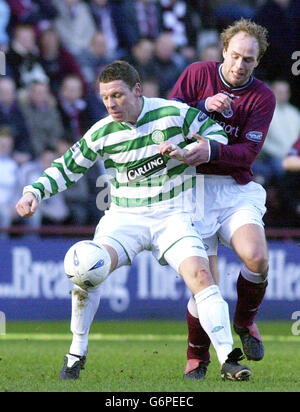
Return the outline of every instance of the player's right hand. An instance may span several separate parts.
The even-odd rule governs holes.
[[[182,149],[178,146],[167,141],[163,141],[165,142],[160,143],[158,150],[160,154],[169,156],[170,158],[174,158],[180,161],[180,162],[184,162],[185,160],[185,156],[188,150]]]
[[[28,192],[23,195],[18,202],[16,206],[16,209],[18,213],[21,217],[28,218],[32,216],[36,211],[38,207],[38,202],[36,198],[32,193]]]
[[[205,103],[206,107],[209,111],[216,111],[220,113],[229,111],[234,101],[227,94],[221,93],[219,93],[215,95],[207,98]]]

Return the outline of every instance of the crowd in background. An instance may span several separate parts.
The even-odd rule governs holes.
[[[22,192],[22,188],[39,177],[43,170],[77,141],[90,126],[107,114],[98,92],[98,76],[106,65],[117,59],[125,59],[134,65],[140,73],[145,97],[167,97],[184,68],[196,60],[222,61],[222,46],[218,37],[222,29],[240,17],[249,18],[268,28],[270,46],[255,74],[273,88],[278,103],[265,145],[253,168],[256,180],[264,185],[268,192],[268,212],[265,220],[267,226],[300,226],[300,168],[286,166],[284,160],[290,152],[300,157],[297,141],[300,137],[300,73],[300,55],[300,0],[196,0],[0,0],[0,49],[6,54],[6,75],[0,77],[0,225],[25,224],[35,227],[46,224],[95,225],[103,212],[95,208],[95,198],[100,189],[96,179],[104,171],[101,162],[89,170],[86,176],[70,189],[42,203],[38,213],[27,221],[20,221],[15,212],[15,204]],[[299,63],[291,57],[297,49]]]

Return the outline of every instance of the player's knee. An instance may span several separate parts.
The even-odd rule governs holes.
[[[183,277],[186,283],[189,287],[192,292],[195,293],[215,283],[214,282],[211,273],[209,269],[208,260],[194,257],[185,260],[180,266],[179,272]]]
[[[263,250],[255,250],[250,253],[244,261],[249,270],[253,271],[252,272],[264,274],[268,272],[268,257],[267,253]]]
[[[212,278],[212,276],[208,268],[200,267],[198,267],[193,270],[191,274],[196,285],[197,284],[199,288],[200,290],[209,286],[213,283]]]

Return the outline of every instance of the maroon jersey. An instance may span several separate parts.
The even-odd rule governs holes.
[[[291,155],[300,156],[300,137],[294,144],[288,154],[289,155]]]
[[[262,147],[275,109],[275,97],[272,91],[266,84],[252,76],[244,86],[238,87],[232,87],[224,78],[221,71],[222,64],[215,62],[197,62],[187,67],[176,83],[170,95],[170,99],[180,100],[203,111],[223,127],[228,136],[229,142],[225,145],[215,142],[211,145],[211,159],[209,163],[202,164],[196,168],[200,174],[230,175],[240,184],[246,184],[254,178],[251,166]],[[207,112],[205,108],[205,99],[219,93],[228,94],[233,99],[232,110],[226,113]]]

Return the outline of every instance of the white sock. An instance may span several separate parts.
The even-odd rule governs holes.
[[[241,274],[244,278],[250,282],[257,284],[263,283],[266,282],[268,275],[268,273],[263,274],[250,271],[246,266],[247,265],[243,264],[241,270]]]
[[[88,347],[88,337],[89,331],[100,302],[100,288],[99,287],[90,288],[86,291],[77,286],[75,286],[72,292],[72,306],[71,329],[73,334],[73,338],[69,353],[81,356],[86,355]]]
[[[188,302],[187,308],[189,312],[193,317],[198,318],[198,312],[196,302],[194,296],[191,296]]]
[[[196,302],[199,320],[203,328],[208,335],[216,351],[219,361],[221,365],[225,362],[229,354],[232,350],[233,341],[229,315],[228,305],[222,297],[218,285],[211,285],[194,296]]]

